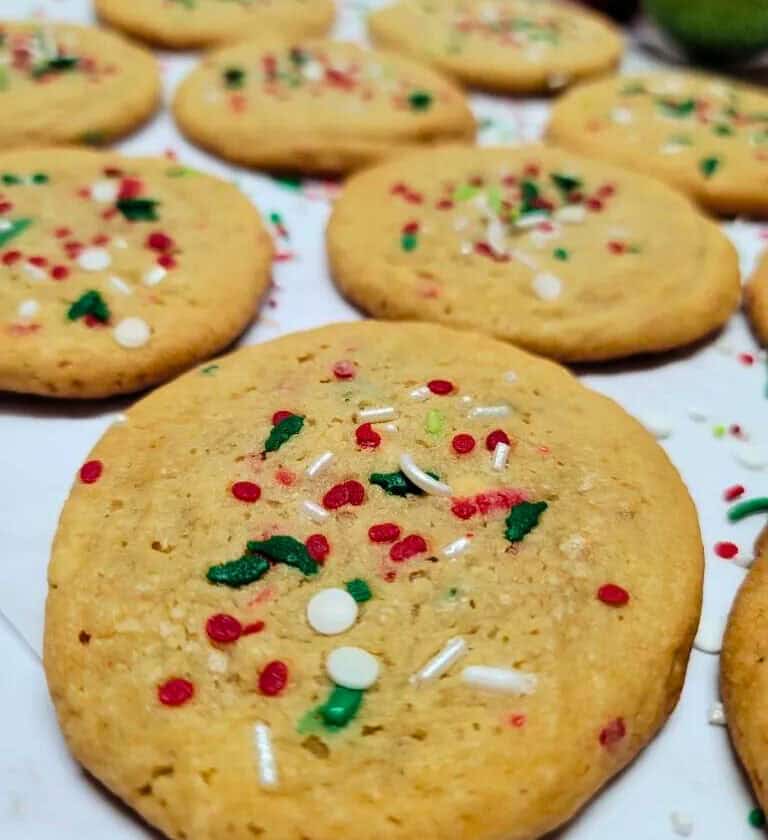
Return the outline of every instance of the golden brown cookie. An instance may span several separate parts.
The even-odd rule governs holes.
[[[558,90],[578,80],[609,71],[619,63],[623,47],[622,38],[614,26],[605,18],[574,4],[533,0],[401,0],[372,13],[369,18],[369,30],[375,43],[404,53],[426,62],[468,84],[509,93],[538,93]]]
[[[331,326],[241,350],[154,392],[129,410],[126,422],[109,430],[83,465],[62,514],[49,573],[44,663],[59,719],[73,753],[92,773],[168,837],[300,840],[414,840],[533,840],[566,820],[654,736],[677,701],[701,604],[702,550],[695,509],[675,469],[650,435],[611,401],[587,390],[560,367],[488,338],[426,324],[388,324],[370,321]]]
[[[768,344],[768,254],[762,258],[745,289],[745,305],[754,333],[762,344]]]
[[[266,30],[287,37],[322,36],[332,25],[335,15],[334,0],[213,0],[95,0],[96,10],[104,21],[150,42],[174,49],[180,49],[213,46],[263,35]]]
[[[173,110],[181,130],[194,141],[229,160],[265,168],[312,172],[349,171],[415,147],[450,140],[471,142],[476,126],[463,92],[432,70],[388,52],[367,50],[355,44],[328,41],[300,43],[261,41],[236,45],[211,54],[180,84]]]
[[[762,217],[768,215],[768,95],[762,90],[719,77],[686,73],[665,72],[645,75],[619,76],[583,85],[565,95],[554,107],[548,133],[549,139],[583,154],[624,165],[663,179],[685,192],[705,207],[717,213],[732,214],[744,213]]]
[[[130,158],[90,151],[45,149],[0,154],[0,389],[62,397],[99,397],[138,390],[173,376],[227,346],[247,326],[268,283],[273,245],[254,207],[233,185],[165,160]]]
[[[98,144],[110,141],[135,128],[151,115],[159,103],[160,83],[158,68],[152,55],[117,35],[97,29],[72,25],[32,22],[0,21],[0,106],[3,116],[0,122],[0,149],[28,145],[83,143]]]
[[[327,234],[331,266],[338,286],[353,302],[376,317],[437,321],[486,332],[544,355],[570,361],[601,360],[674,348],[702,338],[723,324],[739,303],[740,281],[736,252],[722,232],[679,194],[658,181],[553,147],[537,146],[485,149],[446,148],[396,159],[351,178],[334,207]]]

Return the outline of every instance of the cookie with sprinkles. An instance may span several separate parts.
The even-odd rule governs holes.
[[[0,105],[4,117],[0,121],[0,149],[23,146],[57,144],[102,144],[127,133],[145,121],[156,110],[160,95],[160,78],[156,62],[150,53],[117,35],[98,29],[66,24],[10,21],[0,21]]]
[[[745,307],[755,334],[763,345],[768,345],[768,253],[762,258],[745,289]]]
[[[96,11],[104,21],[148,42],[173,49],[183,49],[213,46],[259,36],[268,31],[288,37],[323,36],[331,28],[335,15],[334,0],[213,0],[95,0]]]
[[[665,72],[616,77],[587,84],[567,94],[555,105],[548,131],[550,138],[561,145],[602,160],[611,161],[663,179],[689,195],[707,209],[720,214],[745,214],[768,218],[768,96],[763,90],[723,78],[700,74]]]
[[[679,476],[652,437],[612,401],[589,391],[560,367],[490,338],[433,325],[368,322],[335,325],[241,350],[151,393],[105,434],[79,472],[63,512],[51,559],[44,662],[62,729],[74,754],[96,777],[169,837],[295,838],[372,840],[537,838],[567,819],[654,736],[677,701],[700,608],[703,551],[695,511]]]
[[[502,92],[519,93],[541,93],[554,92],[582,79],[607,72],[619,63],[623,47],[622,38],[612,23],[592,11],[570,4],[539,0],[401,0],[369,15],[369,30],[375,44],[405,53],[426,62],[467,84]]]
[[[485,332],[548,356],[569,361],[596,361],[670,349],[695,341],[721,326],[736,308],[741,290],[736,252],[716,225],[699,213],[685,198],[659,181],[551,147],[534,145],[512,148],[465,149],[450,146],[428,153],[417,152],[360,173],[349,181],[334,207],[327,234],[329,255],[336,282],[347,297],[375,317],[436,321]]]
[[[229,160],[258,167],[309,172],[346,172],[412,148],[450,140],[472,142],[476,124],[462,91],[432,70],[388,52],[370,51],[352,43],[317,41],[295,43],[260,40],[232,46],[210,54],[180,85],[174,104],[175,117],[182,131],[199,144]]]
[[[166,160],[124,157],[87,150],[53,148],[0,154],[0,389],[67,398],[100,397],[139,390],[171,377],[226,347],[249,323],[268,284],[273,246],[256,210],[234,186]]]

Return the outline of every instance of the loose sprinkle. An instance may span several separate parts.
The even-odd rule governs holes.
[[[451,496],[452,492],[451,487],[428,474],[417,466],[409,454],[403,453],[400,458],[400,466],[402,471],[410,481],[426,493],[433,495]]]
[[[121,346],[128,349],[136,349],[145,345],[149,342],[151,335],[151,330],[147,322],[138,317],[128,317],[121,320],[115,327],[113,331],[113,335],[116,342]]]
[[[79,472],[79,476],[82,483],[89,484],[95,483],[101,477],[103,470],[103,463],[99,460],[91,460],[82,465]]]
[[[615,584],[608,583],[601,586],[597,591],[597,598],[606,605],[617,607],[625,606],[630,601],[630,594],[623,588]]]
[[[476,441],[470,434],[456,434],[452,440],[452,449],[458,454],[462,455],[472,452],[476,445]]]
[[[484,406],[476,406],[470,409],[468,416],[473,419],[477,418],[498,417],[507,417],[511,412],[509,405],[503,404],[504,405]]]
[[[741,497],[745,492],[745,486],[738,484],[729,487],[725,490],[724,495],[724,501],[733,501]]]
[[[756,470],[761,470],[768,466],[768,448],[754,444],[744,443],[739,443],[733,447],[733,456],[741,465],[749,469]]]
[[[338,588],[329,588],[320,591],[313,596],[308,603],[306,612],[308,623],[318,633],[324,635],[337,635],[349,629],[355,624],[358,614],[357,602],[351,594],[345,590]]]
[[[723,703],[719,701],[714,701],[709,708],[708,721],[709,725],[722,726],[726,726],[727,722]]]
[[[518,695],[528,695],[535,692],[538,681],[536,675],[516,669],[485,666],[469,666],[462,671],[462,680],[466,683],[480,689],[498,693],[506,693]]]
[[[189,701],[194,695],[194,685],[187,680],[179,678],[173,678],[160,685],[157,689],[157,695],[160,702],[164,705],[174,707],[183,705]]]
[[[210,617],[206,623],[206,632],[208,636],[212,641],[224,644],[230,644],[238,640],[244,631],[241,622],[233,616],[226,614],[217,614]]]
[[[466,641],[463,637],[459,636],[450,639],[441,650],[418,671],[410,677],[409,682],[417,686],[423,683],[435,681],[443,674],[447,672],[455,663],[467,653],[468,647]]]
[[[761,808],[754,808],[750,813],[748,817],[748,821],[751,826],[757,828],[763,828],[766,824],[766,819],[765,814]]]
[[[471,544],[471,540],[465,536],[458,539],[440,549],[440,553],[444,556],[449,558],[458,556],[468,549]]]
[[[493,470],[498,472],[502,471],[506,468],[511,447],[506,443],[500,441],[497,443],[493,452],[492,463],[491,465]]]
[[[307,477],[314,478],[319,474],[331,463],[335,456],[332,451],[326,451],[316,458],[309,466],[306,471]]]
[[[375,684],[379,677],[380,667],[378,659],[373,655],[362,648],[351,646],[335,648],[326,659],[326,669],[329,676],[334,683],[347,689],[366,690]]]
[[[392,406],[387,407],[375,408],[360,410],[356,413],[356,418],[359,422],[368,423],[375,423],[391,421],[396,419],[398,415],[397,410]]]
[[[670,821],[674,832],[680,836],[687,837],[691,835],[694,828],[694,821],[687,815],[677,811],[673,811],[670,815]]]
[[[270,727],[263,723],[256,723],[253,728],[253,742],[256,753],[259,773],[259,780],[262,787],[270,789],[277,787],[279,780],[276,759],[272,744]]]
[[[758,513],[763,513],[768,512],[768,497],[760,497],[742,502],[734,506],[729,510],[727,515],[729,520],[733,522],[737,522],[746,517]]]
[[[738,546],[734,543],[729,541],[722,541],[716,543],[714,547],[715,554],[722,559],[732,559],[738,554],[739,550]]]
[[[367,582],[360,578],[355,578],[345,583],[345,587],[347,591],[354,599],[358,603],[365,603],[373,598],[372,592]]]
[[[372,542],[379,543],[391,543],[396,541],[400,537],[401,529],[395,523],[382,523],[371,526],[368,531],[369,538]]]
[[[643,426],[657,439],[667,439],[672,435],[674,428],[668,417],[660,413],[644,413],[640,419]]]
[[[240,481],[234,483],[231,488],[231,492],[234,497],[240,501],[248,503],[254,503],[261,497],[261,489],[259,485],[249,481]]]
[[[317,523],[322,523],[329,517],[329,513],[322,507],[316,503],[310,500],[303,500],[301,503],[301,507],[304,513],[313,521]]]

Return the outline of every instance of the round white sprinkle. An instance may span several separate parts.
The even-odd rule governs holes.
[[[154,286],[161,282],[168,273],[166,269],[159,265],[155,265],[144,273],[143,278],[143,283],[148,286]]]
[[[430,395],[429,388],[425,385],[416,388],[411,391],[409,395],[411,399],[419,401],[424,401],[428,399]]]
[[[469,410],[469,418],[506,417],[511,413],[511,408],[505,404],[504,405],[488,406],[476,406]]]
[[[464,669],[462,673],[462,679],[465,683],[481,689],[499,693],[509,693],[519,695],[526,695],[531,694],[535,691],[537,684],[537,677],[533,674],[514,669],[485,666],[471,666]]]
[[[316,503],[310,500],[303,500],[301,503],[301,509],[311,520],[317,523],[322,523],[329,517],[329,513],[322,507]]]
[[[259,780],[262,787],[267,788],[276,788],[279,780],[276,759],[272,746],[271,731],[269,726],[263,723],[256,723],[253,728],[253,740],[259,772]]]
[[[511,447],[503,442],[498,442],[495,448],[492,457],[492,469],[495,471],[502,471],[506,468]]]
[[[397,418],[398,412],[394,407],[388,406],[389,407],[374,408],[358,410],[355,416],[359,422],[364,422],[374,423],[391,421]]]
[[[567,205],[557,210],[553,215],[554,219],[559,222],[569,224],[574,224],[583,222],[586,217],[586,209],[581,205]]]
[[[322,64],[317,61],[310,61],[305,63],[302,69],[302,75],[307,79],[311,81],[318,81],[324,78],[325,70]]]
[[[518,376],[515,371],[509,370],[503,374],[504,381],[510,384],[516,383],[518,380]]]
[[[370,688],[378,679],[380,668],[378,659],[367,651],[359,647],[347,646],[334,649],[326,659],[326,671],[333,682],[345,688],[361,690]]]
[[[730,562],[742,568],[747,569],[751,568],[755,561],[755,558],[747,555],[736,555]]]
[[[448,496],[452,494],[452,490],[450,486],[445,483],[435,479],[417,466],[409,454],[403,453],[400,458],[400,467],[404,474],[418,487],[428,494]]]
[[[768,448],[757,444],[745,443],[736,443],[733,448],[732,453],[737,462],[748,469],[755,470],[761,470],[768,466]]]
[[[468,549],[471,544],[470,538],[462,537],[440,549],[440,553],[444,556],[449,558],[457,556],[461,554]]]
[[[33,318],[38,312],[40,307],[38,301],[31,299],[27,299],[20,302],[17,312],[17,316],[22,319],[26,319]]]
[[[532,283],[533,290],[540,299],[548,301],[556,299],[561,295],[562,289],[562,283],[560,279],[554,275],[546,273],[541,273],[534,276]]]
[[[135,349],[144,346],[149,342],[151,335],[151,331],[149,326],[143,319],[136,317],[128,317],[120,321],[113,330],[113,335],[117,343],[122,346],[129,349]]]
[[[665,439],[670,437],[673,432],[673,426],[669,419],[662,413],[650,412],[643,414],[639,419],[648,432],[658,439]]]
[[[674,832],[680,836],[688,837],[692,834],[694,826],[692,819],[688,815],[675,811],[670,814],[670,820]]]
[[[111,287],[122,294],[129,295],[133,293],[132,289],[123,279],[116,275],[113,275],[109,277],[108,281]]]
[[[352,596],[344,590],[339,588],[329,588],[320,591],[311,598],[307,606],[307,618],[310,625],[315,631],[323,635],[336,635],[344,632],[354,625],[358,614],[358,605]]]
[[[111,257],[107,249],[96,247],[84,249],[77,258],[78,265],[85,271],[98,271],[106,269],[111,263]]]
[[[10,230],[13,226],[9,220],[4,219],[0,219],[0,231]]]
[[[717,701],[712,703],[709,709],[708,722],[710,725],[723,726],[727,725],[724,707],[722,702]]]
[[[632,123],[634,119],[632,111],[630,109],[621,107],[614,107],[611,113],[611,118],[614,123],[625,125]]]
[[[99,203],[107,204],[111,204],[117,199],[119,191],[119,183],[117,179],[105,179],[96,182],[90,186],[90,195],[93,200]]]
[[[43,280],[47,278],[47,274],[43,269],[28,262],[23,263],[23,269],[30,279],[37,280]]]
[[[330,451],[326,451],[319,456],[307,467],[306,472],[307,476],[311,478],[315,477],[321,472],[330,464],[334,457],[334,454]]]
[[[437,655],[431,659],[415,674],[410,677],[410,683],[415,685],[436,680],[467,652],[467,644],[464,638],[459,636],[449,640]]]

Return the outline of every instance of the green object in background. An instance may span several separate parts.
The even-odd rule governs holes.
[[[684,48],[693,55],[712,62],[726,62],[750,58],[768,47],[768,3],[763,0],[645,0],[646,10],[655,21]]]

